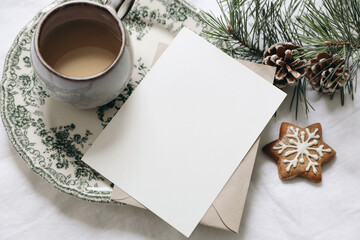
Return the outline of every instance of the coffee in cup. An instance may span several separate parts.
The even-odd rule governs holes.
[[[80,78],[93,76],[107,69],[116,58],[120,50],[122,40],[105,25],[96,21],[86,20],[78,20],[63,24],[50,32],[45,39],[40,42],[40,52],[46,62],[56,71],[66,76]]]

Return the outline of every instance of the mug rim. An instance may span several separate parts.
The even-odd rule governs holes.
[[[34,36],[34,42],[35,52],[40,61],[49,71],[58,76],[64,79],[72,81],[88,81],[98,79],[107,73],[116,65],[123,54],[126,44],[126,35],[124,31],[124,27],[121,21],[114,10],[113,12],[111,7],[94,2],[86,1],[72,1],[70,2],[62,3],[56,6],[44,15],[40,21],[38,26],[36,29]],[[121,44],[120,49],[115,60],[104,70],[96,74],[86,77],[74,77],[63,74],[57,71],[46,62],[42,56],[39,50],[39,39],[41,30],[44,24],[49,17],[57,10],[68,5],[88,5],[92,7],[99,7],[104,10],[112,16],[117,22],[119,28],[121,32]]]

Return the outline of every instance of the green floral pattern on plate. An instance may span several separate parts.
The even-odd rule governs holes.
[[[198,13],[189,3],[178,0],[147,0],[137,1],[124,22],[130,34],[135,51],[135,69],[129,84],[122,94],[111,102],[97,109],[89,110],[77,110],[56,101],[49,97],[36,78],[31,65],[30,56],[30,43],[38,22],[47,11],[58,4],[69,0],[60,0],[53,3],[48,7],[39,12],[21,31],[15,40],[6,58],[1,85],[1,116],[9,138],[15,149],[28,165],[34,171],[59,190],[85,200],[109,203],[113,185],[101,175],[81,161],[82,156],[102,130],[110,121],[149,70],[158,42],[169,42],[182,27],[186,26],[194,31],[199,33],[205,26],[200,22]],[[102,0],[96,2],[104,4]]]

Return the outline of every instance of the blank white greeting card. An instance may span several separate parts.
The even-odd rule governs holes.
[[[190,235],[268,122],[285,97],[283,92],[185,27],[177,36],[109,124],[86,153],[83,160],[150,210],[186,236]]]

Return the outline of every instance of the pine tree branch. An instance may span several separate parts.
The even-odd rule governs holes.
[[[262,62],[264,51],[272,45],[281,42],[292,42],[302,46],[302,53],[294,59],[314,59],[319,54],[325,52],[330,54],[335,60],[325,67],[311,79],[300,79],[294,90],[290,108],[294,105],[296,118],[301,105],[306,114],[313,108],[306,98],[306,87],[308,83],[312,84],[312,79],[322,77],[321,87],[333,89],[329,97],[334,98],[335,90],[340,89],[342,105],[345,101],[345,94],[348,93],[353,98],[357,85],[357,76],[360,60],[360,0],[322,0],[322,4],[316,4],[314,0],[292,0],[288,1],[282,0],[217,0],[221,11],[221,17],[215,17],[212,13],[204,14],[202,21],[211,28],[203,32],[209,37],[222,42],[222,50],[234,57],[257,62]],[[345,60],[335,66],[329,67],[340,58]],[[345,78],[345,86],[338,84],[343,84]]]

